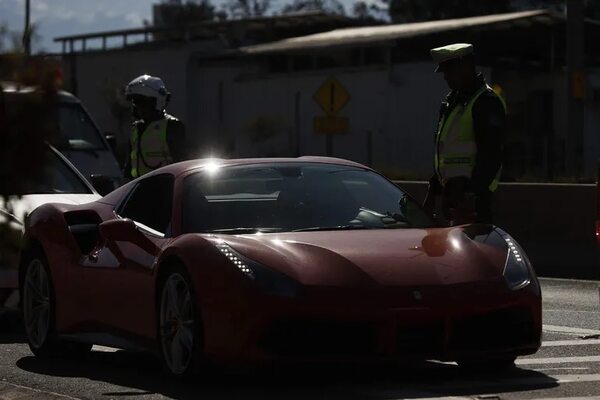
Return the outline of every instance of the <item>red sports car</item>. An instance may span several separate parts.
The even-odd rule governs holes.
[[[143,348],[160,354],[170,374],[188,375],[206,361],[232,362],[299,361],[319,362],[384,361],[413,358],[457,361],[460,365],[495,367],[512,366],[516,356],[534,353],[541,344],[541,289],[523,249],[505,232],[494,226],[476,224],[449,228],[435,227],[431,218],[404,191],[373,170],[353,162],[331,158],[303,157],[291,159],[197,160],[170,165],[143,176],[92,203],[82,205],[48,204],[36,209],[26,221],[26,246],[22,252],[20,273],[24,318],[29,343],[34,355],[85,353],[94,344],[125,348]]]

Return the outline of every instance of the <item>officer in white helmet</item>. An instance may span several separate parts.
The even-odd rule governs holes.
[[[132,105],[133,116],[136,120],[133,124],[128,161],[125,167],[125,175],[135,179],[155,169],[171,163],[185,160],[185,129],[183,123],[173,116],[167,114],[165,110],[171,95],[168,91],[162,79],[148,75],[143,75],[134,79],[126,86],[125,91],[126,98]]]
[[[492,199],[501,175],[506,129],[506,105],[503,99],[493,88],[489,86],[481,73],[477,72],[473,45],[468,43],[457,43],[431,49],[431,56],[438,65],[436,71],[442,73],[448,85],[450,92],[442,103],[435,138],[434,175],[430,180],[429,190],[424,205],[428,209],[433,212],[437,196],[441,197],[444,217],[454,224],[476,221],[489,224],[493,223],[492,206]]]

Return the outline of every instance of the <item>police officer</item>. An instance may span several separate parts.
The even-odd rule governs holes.
[[[137,120],[133,124],[128,161],[125,167],[125,175],[131,178],[136,178],[155,169],[174,162],[186,160],[185,141],[185,129],[183,123],[176,118],[166,113],[165,110],[171,95],[167,90],[165,84],[160,78],[147,75],[143,75],[134,79],[126,86],[125,93],[127,100],[131,102],[134,117]]]
[[[451,91],[442,103],[435,140],[434,175],[430,180],[428,193],[424,204],[426,208],[433,212],[436,196],[442,195],[442,206],[445,218],[453,224],[468,222],[470,218],[483,223],[492,223],[491,199],[493,193],[497,188],[501,172],[506,125],[506,107],[504,101],[486,82],[482,74],[476,71],[472,44],[459,43],[432,49],[431,56],[438,65],[436,72],[442,72]]]

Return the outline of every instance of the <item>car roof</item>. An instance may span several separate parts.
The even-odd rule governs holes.
[[[2,88],[2,91],[6,93],[23,94],[27,94],[35,92],[37,89],[37,87],[24,85],[14,82],[8,81],[0,81],[0,88]],[[80,103],[80,100],[72,94],[68,92],[63,90],[58,90],[57,94],[59,102],[68,103]]]
[[[159,168],[144,175],[140,178],[131,181],[116,189],[102,198],[98,202],[115,206],[121,201],[123,197],[136,183],[140,179],[144,179],[152,176],[164,174],[170,174],[176,177],[189,172],[216,165],[222,167],[280,163],[302,163],[325,164],[347,166],[371,170],[371,169],[361,164],[351,161],[337,158],[317,156],[304,156],[296,158],[258,158],[236,159],[229,159],[209,158],[190,160],[172,164]]]
[[[361,164],[348,160],[338,158],[317,156],[304,156],[295,158],[259,158],[231,159],[209,158],[192,160],[171,164],[153,171],[144,176],[156,175],[165,173],[169,173],[177,176],[195,170],[217,165],[221,167],[250,165],[270,163],[268,164],[279,163],[315,163],[336,165],[345,166],[349,166],[366,169],[371,169]]]

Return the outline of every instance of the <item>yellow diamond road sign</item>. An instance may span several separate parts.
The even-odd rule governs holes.
[[[350,96],[347,91],[337,79],[330,77],[324,82],[314,94],[313,99],[317,102],[327,115],[335,115],[349,102]]]

